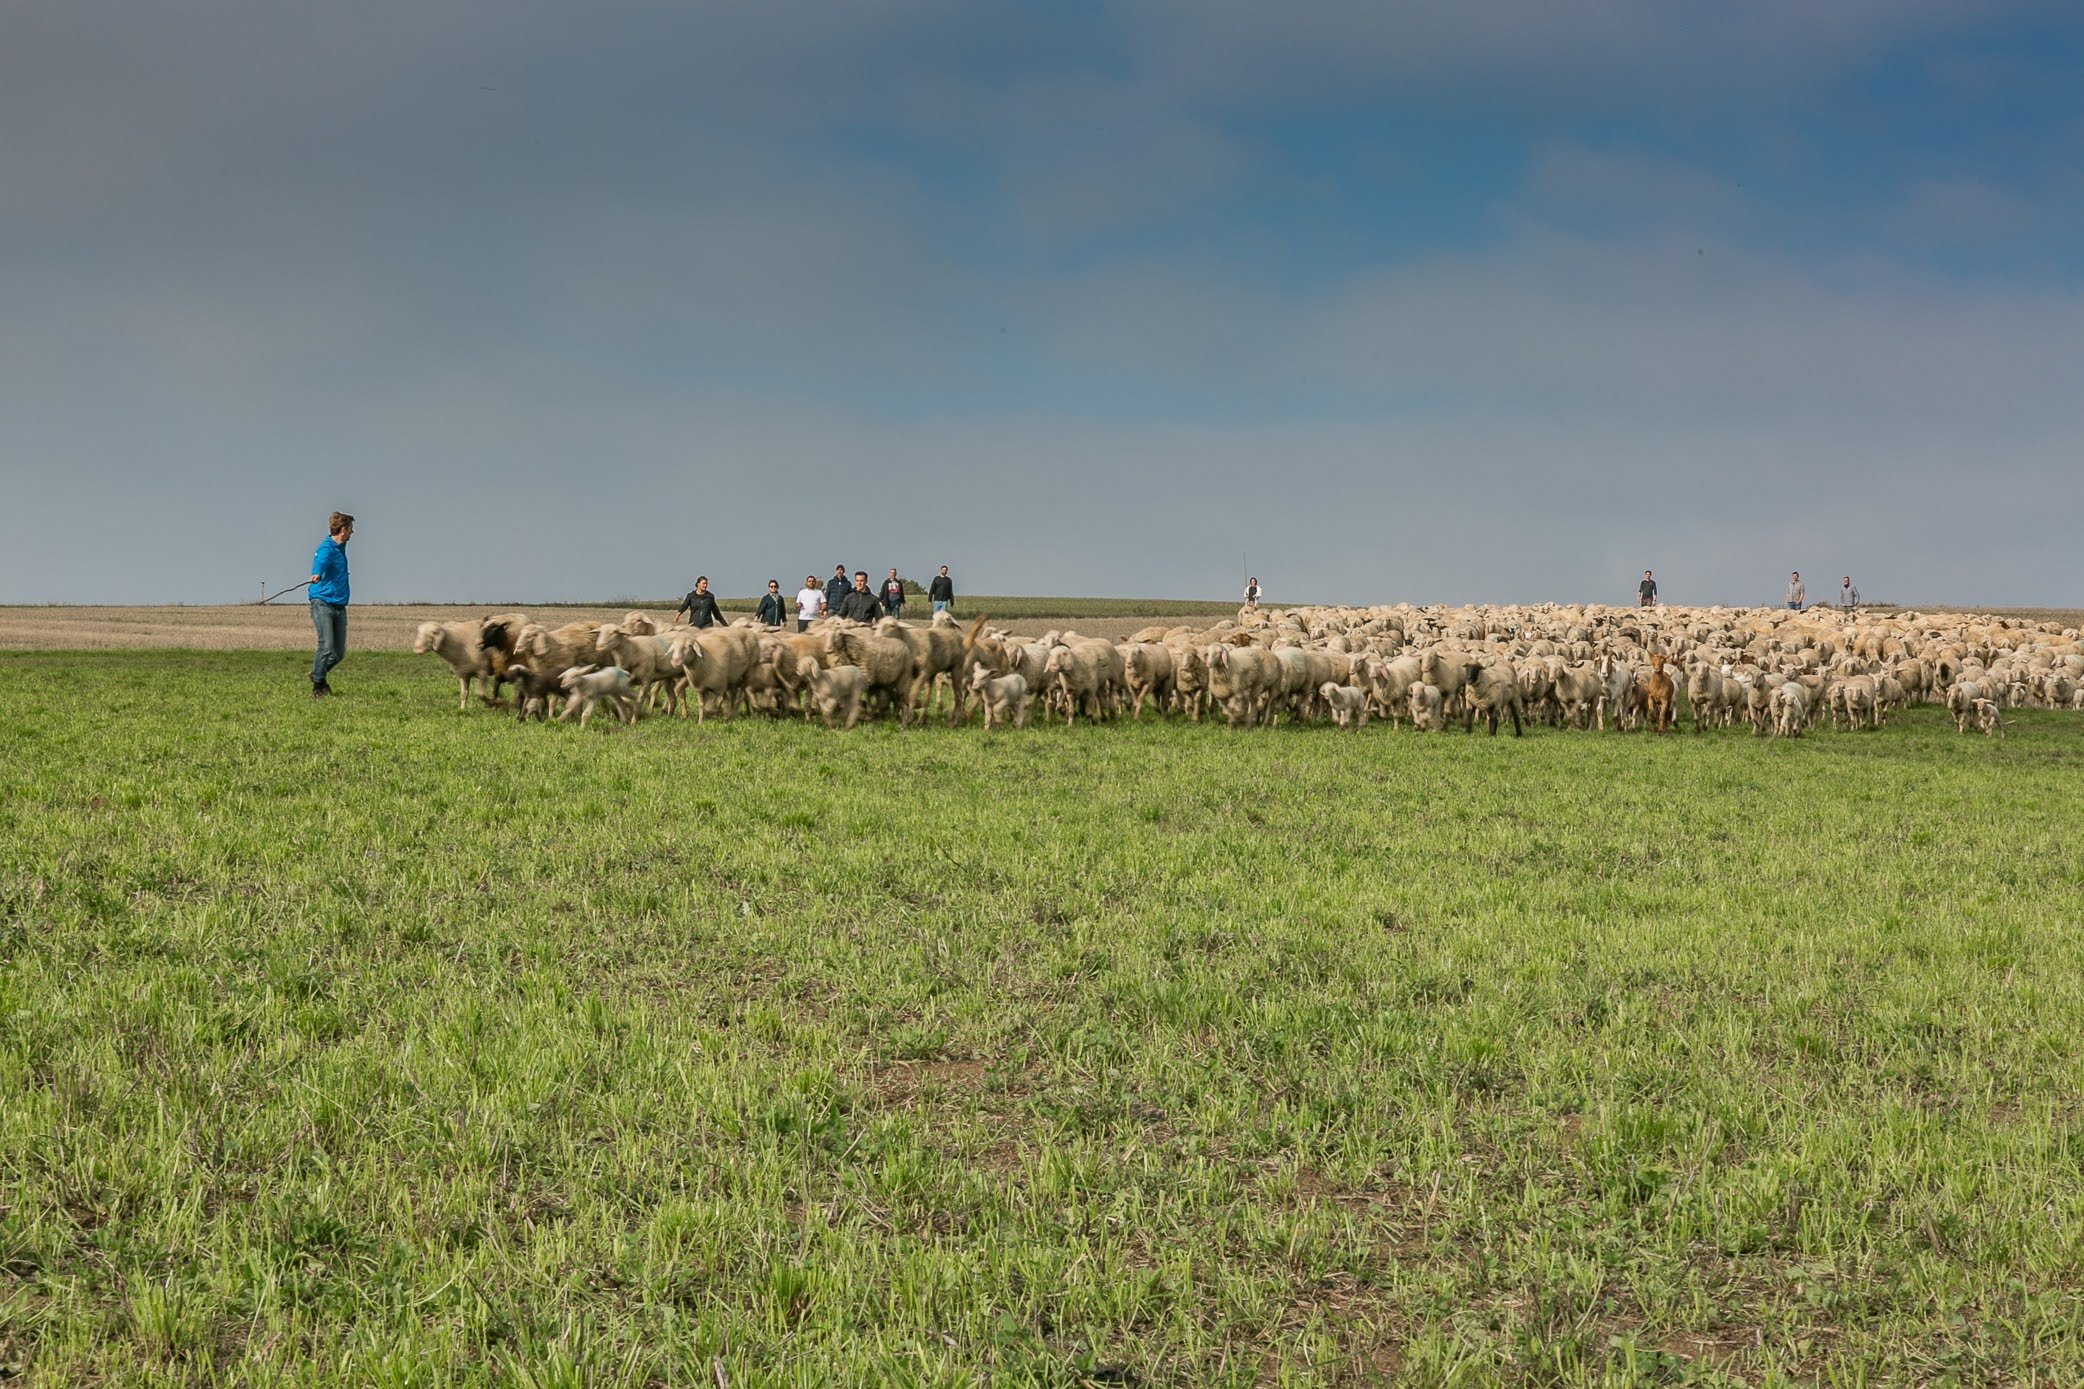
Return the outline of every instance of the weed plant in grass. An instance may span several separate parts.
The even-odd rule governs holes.
[[[504,1384],[1448,1384],[2079,1383],[2084,998],[2078,798],[2084,719],[2021,712],[2007,741],[1960,737],[1931,709],[1874,734],[1479,737],[1126,723],[1006,732],[654,720],[607,733],[455,711],[446,678],[405,656],[354,655],[318,704],[282,654],[0,654],[0,1361],[37,1383]]]

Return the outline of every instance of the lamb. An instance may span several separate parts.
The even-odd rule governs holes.
[[[1444,695],[1438,687],[1429,683],[1419,682],[1408,687],[1407,700],[1414,728],[1420,731],[1439,731],[1444,725]]]
[[[2004,725],[1997,702],[1987,699],[1976,699],[1973,703],[1973,712],[1978,727],[1985,736],[2004,736]]]
[[[1317,693],[1338,727],[1356,730],[1365,726],[1367,719],[1367,697],[1365,691],[1356,686],[1327,681],[1319,686]]]
[[[1982,688],[1973,680],[1962,679],[1956,681],[1948,690],[1946,703],[1956,722],[1957,732],[1964,732],[1968,721],[1975,716],[1974,704],[1985,697]]]
[[[559,679],[568,697],[561,719],[568,720],[577,709],[581,728],[585,727],[597,705],[607,704],[612,714],[624,723],[633,722],[636,716],[636,699],[628,672],[618,667],[582,666],[565,670]]]
[[[1028,697],[1028,682],[1018,673],[994,677],[983,664],[972,665],[968,688],[983,706],[984,728],[988,731],[1009,717],[1015,728],[1024,727]]]
[[[839,665],[829,668],[822,667],[815,659],[804,657],[799,659],[796,670],[800,683],[809,690],[812,701],[828,730],[833,729],[836,718],[842,729],[852,729],[860,717],[868,682],[867,672],[859,666]]]
[[[1809,708],[1808,693],[1805,687],[1797,681],[1789,680],[1775,687],[1771,699],[1774,735],[1782,737],[1797,737],[1808,722]]]
[[[478,622],[454,623],[425,622],[419,625],[412,649],[415,654],[436,653],[450,664],[459,682],[459,711],[467,708],[474,684],[480,686],[495,677],[493,658],[482,643],[482,627]]]

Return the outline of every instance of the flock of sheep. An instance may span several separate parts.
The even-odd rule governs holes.
[[[931,623],[821,621],[796,634],[745,621],[700,630],[667,626],[639,611],[616,623],[535,624],[522,612],[419,627],[413,651],[443,656],[459,681],[459,709],[477,692],[494,704],[511,683],[515,716],[589,720],[597,710],[629,722],[647,708],[728,718],[739,712],[816,717],[836,729],[887,713],[904,725],[945,705],[952,724],[981,711],[985,727],[1025,725],[1031,707],[1067,723],[1146,713],[1221,716],[1233,727],[1322,720],[1356,730],[1373,718],[1427,730],[1533,722],[1557,727],[1668,730],[1684,708],[1694,730],[1747,723],[1755,734],[1795,737],[1823,720],[1842,728],[1876,727],[1908,703],[1944,703],[1960,729],[2002,735],[2007,707],[2084,708],[2084,648],[2077,629],[1970,615],[1706,608],[1631,609],[1558,605],[1452,608],[1402,606],[1249,610],[1209,626],[1148,627],[1122,643],[1057,631],[1030,641],[940,612]]]

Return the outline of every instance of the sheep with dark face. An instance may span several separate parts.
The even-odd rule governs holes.
[[[524,721],[531,717],[543,720],[557,713],[564,696],[562,681],[563,671],[538,670],[525,664],[516,664],[508,667],[506,677],[515,687],[514,705],[517,721]]]
[[[1514,737],[1522,736],[1522,695],[1516,673],[1510,664],[1503,662],[1488,664],[1469,660],[1462,665],[1465,731],[1473,731],[1474,719],[1484,718],[1489,736],[1497,735],[1501,716],[1509,716]]]

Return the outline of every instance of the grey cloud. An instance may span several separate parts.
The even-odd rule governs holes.
[[[1046,23],[968,6],[405,6],[42,7],[14,17],[0,60],[1,418],[8,420],[0,600],[246,597],[261,578],[296,578],[328,508],[358,512],[357,589],[366,599],[662,596],[704,568],[732,591],[832,565],[954,566],[965,590],[1231,594],[1243,554],[1282,599],[1625,597],[1628,574],[1654,563],[1679,597],[1766,598],[1787,568],[1851,570],[1882,597],[2059,598],[2076,502],[2078,298],[2070,289],[1953,284],[1876,256],[1796,256],[1748,236],[1760,209],[1714,175],[1640,150],[1552,136],[1482,242],[1300,277],[1232,251],[1110,248],[1264,180],[1271,155],[1235,132],[1235,116],[1401,87],[1596,105],[1697,83],[1702,102],[1862,60],[1861,45],[1944,31],[1939,6],[1782,7],[1685,29],[1660,7],[1520,8],[1479,21],[1468,8],[1140,9],[1128,36],[1064,37]],[[1921,193],[1935,227],[2001,235],[2006,195],[1938,185]],[[918,141],[925,158],[890,157],[888,139]]]

